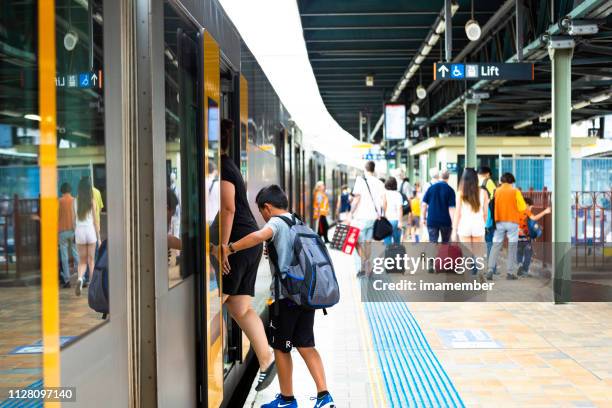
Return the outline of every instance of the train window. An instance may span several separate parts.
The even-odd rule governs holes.
[[[185,19],[181,18],[172,7],[165,3],[164,25],[166,141],[167,212],[168,242],[168,271],[169,287],[173,287],[195,271],[199,264],[200,217],[201,143],[198,137],[199,120],[198,40],[196,28]],[[215,192],[217,168],[213,167],[209,172],[210,178],[206,187]]]
[[[43,308],[56,308],[59,303],[62,347],[105,322],[88,304],[88,283],[94,276],[94,257],[104,252],[108,218],[105,207],[106,197],[102,25],[103,21],[102,0],[92,0],[84,5],[71,1],[57,2],[55,8],[55,80],[39,84],[39,75],[43,75],[39,63],[38,2],[30,1],[4,0],[0,7],[0,40],[3,50],[0,54],[0,82],[3,86],[0,101],[0,308],[4,316],[0,323],[0,332],[11,335],[3,336],[2,347],[8,358],[3,359],[0,383],[15,388],[25,388],[40,379],[42,362],[41,291],[40,285],[43,273],[51,272],[59,278],[59,299],[46,299]],[[55,111],[41,112],[39,101],[42,91],[55,96]],[[41,116],[55,117],[56,134],[41,135]],[[57,257],[57,262],[42,264],[42,248],[54,254],[47,259]],[[49,248],[47,237],[57,237],[57,248]],[[58,220],[57,230],[48,228]],[[5,398],[0,391],[0,401]]]

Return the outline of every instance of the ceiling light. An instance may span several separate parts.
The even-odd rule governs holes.
[[[432,48],[433,47],[429,45],[425,45],[422,50],[421,53],[423,55],[428,55]]]
[[[590,101],[580,101],[582,102],[577,102],[577,103],[572,105],[572,109],[577,110],[577,109],[581,109],[585,107],[590,105]]]
[[[409,125],[411,121],[410,118],[410,116],[406,116],[406,124]]]
[[[428,44],[429,46],[433,46],[436,44],[440,37],[438,34],[434,33],[433,33],[430,38],[429,37]]]
[[[605,93],[598,95],[591,98],[590,101],[592,103],[599,103],[608,100],[611,96],[611,94]]]
[[[445,20],[441,18],[435,30],[435,33],[439,35],[440,34],[442,34],[445,30]]]
[[[471,19],[469,20],[468,20],[465,26],[465,31],[467,36],[470,41],[475,41],[479,39],[481,35],[481,29],[479,24],[476,20],[472,19]]]
[[[416,94],[419,99],[425,99],[427,95],[427,93],[426,89],[422,85],[418,85],[416,89]]]
[[[539,117],[539,122],[545,122],[552,118],[552,113],[548,113]]]
[[[1,112],[0,110],[0,114],[3,115],[11,117],[22,117],[22,114],[18,112],[10,110],[2,110]]]
[[[72,31],[69,31],[65,34],[63,42],[64,46],[67,51],[71,51],[75,48],[79,38],[77,33]]]
[[[405,75],[405,79],[407,80],[411,80],[410,79],[413,75],[413,73],[409,71],[409,73],[408,71]]]
[[[414,103],[412,103],[410,107],[410,110],[412,114],[417,115],[419,113],[420,109],[418,104]]]
[[[27,119],[35,121],[40,121],[41,119],[41,117],[39,115],[35,114],[26,114],[23,116],[26,120]]]
[[[414,74],[419,68],[419,66],[417,65],[412,65],[409,70],[410,75],[411,74]]]
[[[416,65],[417,64],[421,64],[425,58],[426,57],[422,55],[418,55],[415,60]]]
[[[513,127],[515,130],[527,127],[532,125],[534,121],[528,120],[521,122],[515,124]]]
[[[366,86],[370,87],[374,86],[374,79],[373,75],[367,75],[365,81]]]

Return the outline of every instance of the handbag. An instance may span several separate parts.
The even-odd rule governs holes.
[[[393,234],[393,228],[391,224],[385,216],[381,216],[376,219],[373,226],[373,240],[380,241]],[[369,185],[365,176],[364,175],[364,180],[366,184],[368,191],[373,203],[376,213],[379,214],[379,212],[376,206],[375,201],[371,192]]]

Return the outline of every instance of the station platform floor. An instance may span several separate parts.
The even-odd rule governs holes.
[[[329,390],[339,407],[612,407],[612,303],[577,303],[558,305],[548,302],[476,302],[472,303],[414,302],[361,302],[359,279],[355,277],[355,267],[351,256],[331,250],[341,290],[341,302],[329,310],[327,317],[318,312],[315,322],[316,346],[324,360]],[[300,407],[314,406],[311,396],[316,395],[315,385],[298,353],[293,351],[294,371],[294,391]],[[269,388],[258,393],[252,389],[244,406],[255,407],[272,400],[280,390],[276,379]]]
[[[2,307],[0,311],[0,407],[5,396],[3,390],[10,388],[25,388],[39,381],[42,377],[42,355],[40,345],[42,335],[41,322],[41,298],[39,286],[28,286],[24,287],[0,287],[0,296]],[[87,288],[84,288],[80,298],[74,295],[74,284],[72,288],[60,289],[60,335],[64,345],[76,340],[104,322],[100,319],[100,315],[88,307]]]

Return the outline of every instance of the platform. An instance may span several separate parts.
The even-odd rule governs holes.
[[[342,294],[340,304],[330,309],[328,316],[318,315],[315,324],[316,343],[324,361],[330,391],[339,407],[526,407],[612,407],[612,303],[582,303],[559,305],[548,303],[424,303],[382,302],[362,303],[351,257],[332,250]],[[294,387],[299,406],[311,406],[314,402],[308,399],[315,394],[314,384],[301,358],[294,352]],[[252,390],[244,407],[257,407],[273,398],[280,391],[276,380],[269,388],[259,393]]]

